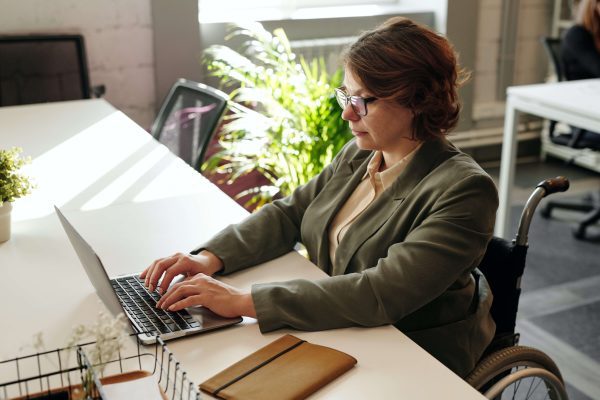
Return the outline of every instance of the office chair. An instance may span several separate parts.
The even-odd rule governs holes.
[[[560,55],[560,51],[561,39],[557,38],[545,37],[545,36],[540,38],[553,67],[557,81],[564,81],[564,69],[561,60]],[[554,134],[557,121],[550,120],[549,131],[549,136],[553,142]]]
[[[496,324],[496,332],[493,340],[486,350],[482,358],[465,380],[489,399],[528,399],[549,398],[555,400],[568,399],[559,369],[550,357],[540,350],[530,347],[518,345],[519,335],[515,330],[519,299],[521,291],[520,284],[526,264],[526,256],[528,248],[528,231],[535,209],[542,198],[553,193],[566,191],[569,186],[568,180],[562,176],[539,183],[528,200],[522,212],[516,237],[512,242],[495,237],[489,242],[485,255],[478,268],[484,275],[490,286],[493,296],[491,314]]]
[[[100,97],[105,91],[104,85],[90,87],[83,35],[30,35],[28,36],[0,36],[0,106],[7,106],[69,100],[86,99],[93,96]]]
[[[202,164],[208,146],[218,127],[227,105],[228,97],[225,93],[200,83],[180,78],[173,86],[162,105],[151,129],[151,133],[154,138],[162,143],[196,170],[201,171]]]
[[[576,226],[573,231],[573,235],[579,239],[586,239],[586,229],[600,220],[600,197],[596,198],[590,194],[584,198],[584,202],[578,201],[549,201],[541,211],[541,215],[545,218],[549,218],[553,209],[557,208],[583,212],[588,213]],[[571,131],[567,133],[555,134],[556,121],[550,121],[549,132],[549,138],[553,143],[577,149],[582,149],[587,148],[596,151],[600,151],[600,134],[571,126]],[[562,62],[561,53],[561,38],[542,37],[541,40],[554,68],[558,81],[570,80],[567,72]]]

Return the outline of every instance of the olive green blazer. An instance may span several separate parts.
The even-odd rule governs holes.
[[[311,261],[331,276],[317,281],[299,280],[253,285],[252,294],[260,329],[264,332],[284,327],[306,330],[321,330],[353,326],[367,327],[392,324],[458,374],[464,376],[471,370],[493,337],[495,326],[489,313],[491,294],[485,278],[475,269],[482,258],[493,231],[498,198],[494,182],[469,156],[459,151],[444,138],[425,142],[398,178],[352,224],[337,249],[334,263],[329,259],[328,225],[363,177],[373,152],[360,150],[352,140],[329,166],[307,184],[299,188],[290,196],[267,205],[238,224],[227,227],[212,239],[195,250],[208,249],[223,260],[226,274],[269,260],[289,252],[299,241],[305,245]]]

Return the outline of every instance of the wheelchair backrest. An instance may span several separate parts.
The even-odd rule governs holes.
[[[527,246],[520,246],[497,237],[493,237],[488,246],[485,255],[478,268],[483,273],[491,288],[492,294],[494,295],[491,311],[492,316],[496,324],[496,336],[501,335],[514,333],[520,293],[520,279],[524,270],[527,250]]]

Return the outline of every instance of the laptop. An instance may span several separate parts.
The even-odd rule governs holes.
[[[133,329],[142,343],[147,344],[152,344],[156,342],[156,336],[160,337],[163,341],[234,325],[242,321],[242,317],[230,318],[221,317],[204,307],[192,307],[176,312],[165,311],[155,307],[156,303],[160,297],[157,293],[148,291],[137,274],[121,275],[110,279],[100,259],[93,249],[77,231],[60,210],[55,206],[56,213],[90,280],[100,298],[114,316],[123,313],[129,318]]]

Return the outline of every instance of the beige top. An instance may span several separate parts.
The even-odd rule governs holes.
[[[383,171],[379,171],[383,162],[383,157],[382,152],[376,151],[367,168],[367,172],[355,190],[333,219],[329,228],[329,251],[331,263],[335,261],[335,253],[339,245],[347,231],[352,224],[369,206],[374,201],[379,197],[382,192],[392,185],[395,180],[405,168],[421,145],[420,143],[416,148],[395,164]]]

